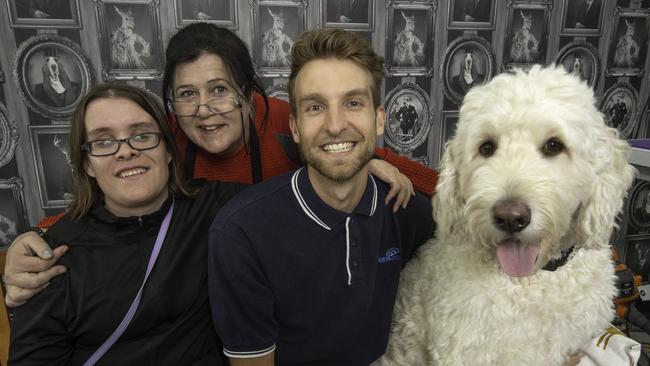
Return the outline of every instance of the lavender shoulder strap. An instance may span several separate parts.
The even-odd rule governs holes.
[[[135,313],[138,308],[141,298],[142,292],[151,271],[155,263],[165,238],[169,225],[171,219],[174,206],[174,202],[173,201],[170,207],[164,218],[160,228],[150,257],[143,282],[137,294],[125,316],[114,332],[112,334],[91,356],[82,366],[91,366],[95,364],[110,348],[119,338],[123,333],[133,318]]]

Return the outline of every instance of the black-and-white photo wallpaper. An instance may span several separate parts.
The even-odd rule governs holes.
[[[515,68],[527,68],[536,63],[558,63],[584,80],[595,90],[598,105],[608,123],[628,139],[648,137],[650,80],[648,46],[650,26],[650,0],[246,0],[6,0],[0,3],[0,188],[3,192],[0,213],[0,245],[43,217],[63,211],[70,192],[70,166],[64,153],[71,114],[84,93],[93,85],[104,82],[133,84],[160,95],[166,43],[177,30],[195,22],[208,22],[233,30],[247,45],[268,95],[286,100],[291,46],[302,30],[323,27],[341,28],[356,32],[385,58],[383,100],[387,113],[386,133],[381,143],[410,158],[436,169],[445,142],[454,134],[460,104],[468,90],[491,79],[494,75]],[[639,248],[648,246],[650,232],[644,208],[650,212],[648,185],[631,194],[629,233]]]

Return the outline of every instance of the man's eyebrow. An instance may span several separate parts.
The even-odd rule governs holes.
[[[318,93],[312,93],[300,97],[298,100],[299,102],[304,103],[312,101],[321,101],[324,99],[322,95]]]
[[[369,93],[368,89],[364,88],[357,88],[359,89],[354,89],[347,92],[343,95],[346,97],[361,96],[370,97],[370,93]]]
[[[344,98],[359,96],[370,97],[370,94],[367,88],[358,88],[347,91],[343,94]],[[311,93],[300,97],[298,101],[302,103],[313,101],[321,101],[325,99],[320,93]]]

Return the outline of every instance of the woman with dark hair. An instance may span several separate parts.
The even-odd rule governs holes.
[[[288,103],[279,99],[266,97],[245,43],[231,31],[206,23],[194,23],[182,29],[170,39],[166,53],[166,64],[163,79],[163,102],[175,130],[188,177],[234,182],[255,183],[290,171],[302,165],[298,151],[294,145],[289,127],[290,108]],[[375,154],[398,168],[412,180],[416,189],[431,197],[438,174],[418,163],[397,155],[386,149],[377,148]],[[387,170],[392,168],[378,158],[371,161],[371,172],[390,183],[398,183],[394,190],[401,191],[396,203],[404,203],[413,191],[407,178],[395,171],[387,174]],[[219,110],[214,104],[224,96],[236,96],[240,101],[239,107],[226,112]],[[397,193],[391,192],[390,199]]]
[[[287,102],[266,96],[245,43],[231,31],[208,23],[193,23],[182,29],[171,38],[166,51],[166,64],[163,77],[163,102],[184,166],[185,178],[252,184],[289,172],[302,165],[299,153],[293,142],[289,125],[290,108]],[[25,233],[17,238],[8,250],[5,268],[5,279],[7,286],[6,303],[11,306],[18,306],[42,289],[53,276],[63,272],[66,268],[53,264],[66,250],[65,245],[53,251],[33,233]],[[375,158],[369,164],[370,172],[392,186],[385,203],[392,203],[394,210],[406,205],[414,188],[431,197],[437,180],[437,173],[410,159],[398,155],[387,149],[375,148]],[[47,227],[53,220],[47,218],[38,225]],[[31,257],[35,252],[40,257]]]
[[[74,168],[75,196],[66,213],[46,234],[47,242],[54,247],[65,243],[71,249],[59,261],[68,268],[67,274],[53,278],[48,287],[24,305],[15,309],[11,332],[10,363],[24,365],[91,365],[100,360],[102,364],[159,365],[222,365],[220,342],[212,327],[208,303],[206,259],[208,228],[219,207],[238,191],[238,187],[228,183],[195,184],[190,188],[182,177],[179,157],[171,130],[165,122],[164,112],[151,95],[135,86],[103,85],[94,88],[79,104],[73,116],[70,137],[71,158]]]

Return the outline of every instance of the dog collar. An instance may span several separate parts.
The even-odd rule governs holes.
[[[560,258],[554,259],[548,262],[544,268],[543,266],[543,270],[552,271],[554,271],[566,264],[570,257],[574,249],[574,246],[573,246],[563,251],[562,250],[562,255]]]

